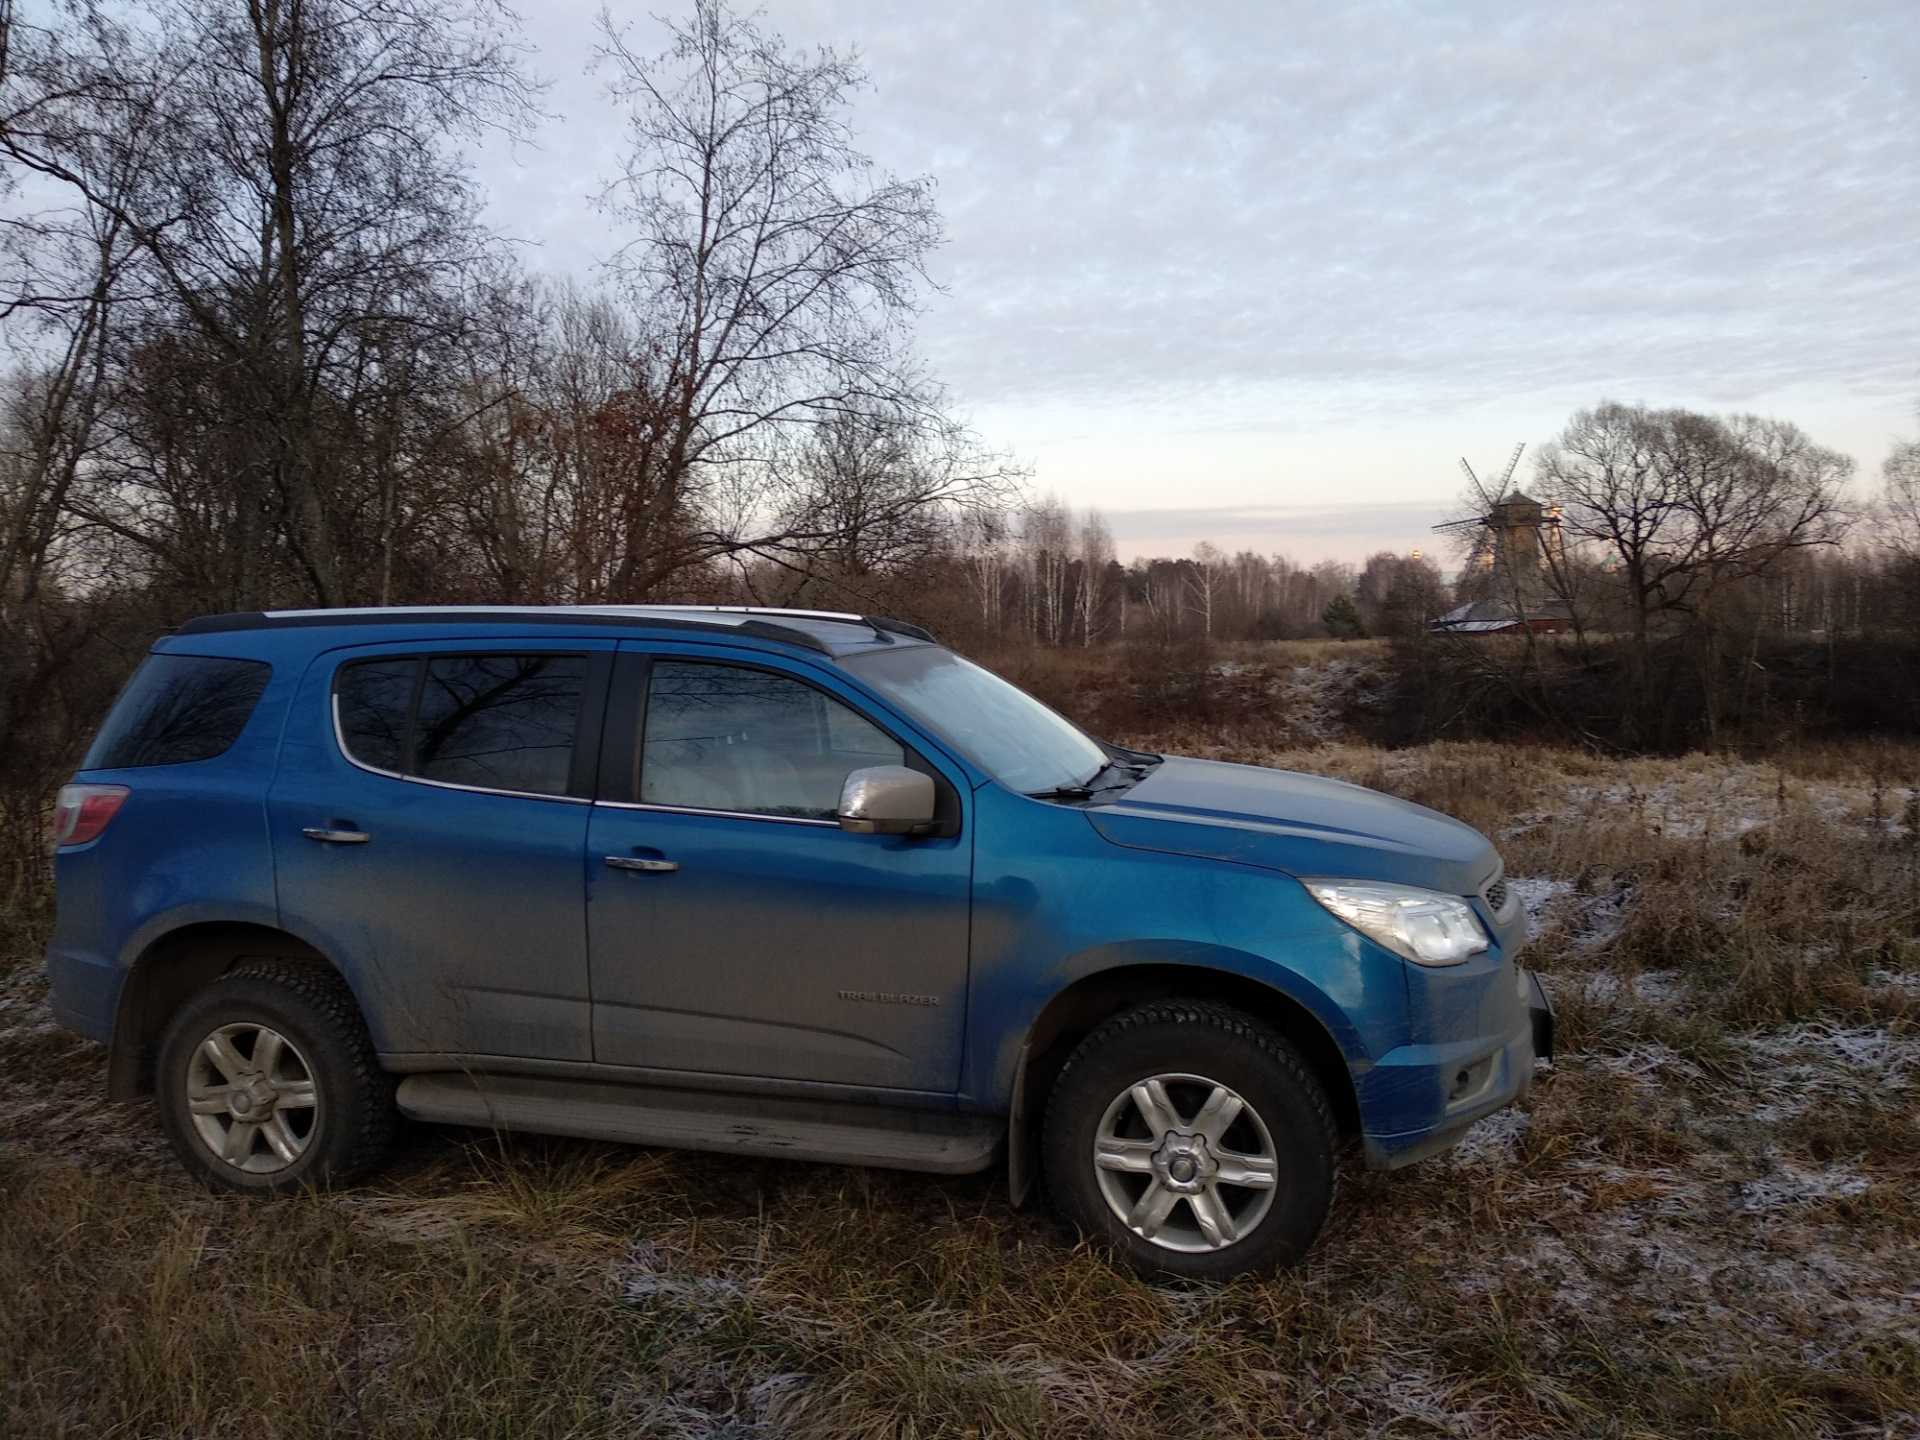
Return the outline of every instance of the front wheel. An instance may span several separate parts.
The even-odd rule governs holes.
[[[1042,1136],[1046,1180],[1055,1206],[1084,1233],[1108,1240],[1138,1271],[1210,1282],[1290,1263],[1305,1253],[1325,1221],[1334,1194],[1336,1128],[1324,1090],[1295,1050],[1279,1035],[1245,1014],[1210,1003],[1173,1001],[1151,1004],[1113,1018],[1087,1037],[1069,1059],[1050,1094]]]

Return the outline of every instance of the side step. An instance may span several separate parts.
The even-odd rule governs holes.
[[[1004,1122],[994,1118],[762,1096],[742,1096],[525,1076],[431,1073],[403,1078],[395,1099],[403,1114],[422,1121],[696,1150],[950,1174],[975,1173],[991,1166],[1005,1131]]]

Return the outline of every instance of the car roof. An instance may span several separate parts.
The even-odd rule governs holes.
[[[467,624],[528,625],[607,625],[629,629],[720,632],[747,635],[835,656],[900,643],[934,643],[934,635],[920,627],[895,619],[840,612],[719,605],[622,605],[397,606],[238,612],[200,617],[179,626],[174,633],[183,636],[228,632],[354,626],[417,628]]]

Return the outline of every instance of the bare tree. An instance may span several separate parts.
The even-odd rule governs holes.
[[[1115,553],[1111,529],[1099,510],[1089,509],[1080,521],[1077,537],[1081,576],[1077,594],[1080,640],[1082,647],[1090,647],[1103,632],[1111,589],[1110,573],[1114,565]]]
[[[1170,644],[1180,632],[1184,608],[1184,598],[1179,566],[1174,562],[1162,559],[1136,559],[1130,578],[1140,597],[1152,639],[1162,644]]]
[[[885,529],[896,535],[915,529],[914,513],[998,502],[1016,472],[982,457],[940,413],[940,393],[913,368],[908,345],[926,258],[943,237],[930,179],[878,175],[852,142],[845,111],[866,77],[853,58],[828,49],[802,55],[719,0],[696,0],[690,18],[674,25],[671,49],[655,58],[633,53],[622,29],[603,11],[601,56],[615,97],[628,107],[628,152],[602,204],[630,235],[609,266],[649,343],[634,359],[630,411],[632,467],[618,524],[619,551],[609,588],[619,599],[649,595],[686,569],[745,552],[790,563],[860,548],[851,533],[875,534],[867,483],[849,512],[843,467],[793,464],[795,453],[818,460],[874,434],[915,460],[888,467]],[[832,425],[839,438],[796,443],[791,432]]]
[[[1272,572],[1265,558],[1250,550],[1241,550],[1231,560],[1231,591],[1238,614],[1249,634],[1256,632],[1267,609],[1268,597],[1272,584]]]
[[[966,428],[931,411],[908,415],[893,407],[838,411],[814,425],[776,435],[770,463],[728,467],[713,487],[722,504],[715,514],[734,554],[753,554],[799,577],[868,601],[873,598],[865,579],[924,571],[947,544],[954,515],[996,515],[1017,493],[1024,472],[1001,455],[983,449]]]
[[[333,604],[365,588],[365,530],[378,519],[380,480],[358,461],[365,428],[394,421],[393,384],[417,373],[420,333],[458,334],[464,312],[439,300],[486,256],[490,242],[476,222],[477,200],[445,137],[518,122],[531,99],[509,13],[492,0],[149,0],[129,29],[92,24],[93,51],[75,69],[109,77],[94,87],[122,97],[70,127],[8,132],[9,156],[112,214],[139,248],[149,297],[128,363],[156,365],[190,413],[166,404],[166,386],[148,386],[142,431],[169,451],[157,465],[150,447],[127,472],[125,504],[96,506],[92,521],[164,554],[172,513],[199,500],[180,485],[205,478],[181,467],[179,445],[192,429],[232,503],[221,538],[228,553],[255,554],[254,517],[267,521],[311,599]],[[123,194],[104,188],[89,153],[101,148],[123,159],[134,180]],[[126,112],[136,104],[150,110],[150,123],[130,127]],[[242,571],[240,588],[257,593],[258,579]]]
[[[1029,633],[1042,644],[1059,645],[1067,638],[1072,605],[1073,520],[1069,508],[1052,496],[1027,505],[1020,515],[1019,560],[1027,600]]]
[[[1644,663],[1654,619],[1661,614],[1696,614],[1727,582],[1758,573],[1791,552],[1837,543],[1847,529],[1840,491],[1852,467],[1848,458],[1814,444],[1795,426],[1748,416],[1721,418],[1608,403],[1576,415],[1556,442],[1543,449],[1536,466],[1540,496],[1559,505],[1569,538],[1595,547],[1616,568],[1631,622],[1636,652]]]
[[[1881,540],[1895,554],[1910,562],[1920,562],[1920,437],[1897,440],[1884,462],[1882,471],[1883,487],[1880,499]]]
[[[21,359],[0,393],[0,820],[0,861],[10,861],[16,887],[40,858],[39,804],[57,775],[72,763],[72,736],[61,729],[53,700],[72,671],[97,664],[88,647],[109,607],[73,603],[75,592],[101,579],[83,568],[90,557],[75,541],[73,506],[103,441],[115,380],[110,363],[132,245],[115,207],[127,195],[144,119],[137,106],[124,108],[121,119],[135,143],[115,148],[86,142],[85,120],[95,112],[120,106],[137,85],[87,62],[88,48],[65,34],[22,22],[8,5],[0,11],[0,150],[8,189],[20,173],[19,148],[63,142],[100,200],[84,195],[44,213],[16,209],[0,232],[5,262],[0,308]],[[83,28],[95,42],[118,44],[118,32],[95,15],[83,15]]]
[[[1852,458],[1816,444],[1792,422],[1737,414],[1702,426],[1696,417],[1674,416],[1667,460],[1680,482],[1683,509],[1691,534],[1698,607],[1708,605],[1724,585],[1763,574],[1787,558],[1807,550],[1836,545],[1845,537],[1852,520],[1843,503],[1844,489],[1855,467]]]
[[[1216,602],[1226,582],[1227,568],[1225,557],[1212,542],[1203,541],[1195,545],[1186,578],[1190,604],[1200,619],[1202,635],[1209,640],[1213,635]]]
[[[1650,712],[1656,705],[1651,648],[1657,621],[1686,635],[1699,670],[1708,740],[1717,737],[1722,696],[1724,635],[1734,610],[1751,609],[1749,592],[1764,590],[1798,555],[1839,544],[1849,526],[1841,495],[1853,465],[1846,456],[1817,445],[1791,423],[1745,415],[1713,417],[1675,409],[1657,411],[1611,403],[1578,414],[1538,459],[1538,493],[1560,507],[1570,549],[1553,573],[1557,586],[1592,577],[1589,554],[1611,571],[1631,627],[1634,688]],[[1758,646],[1758,623],[1749,625],[1751,644]]]
[[[962,515],[958,521],[956,542],[963,558],[963,574],[982,632],[997,637],[1004,629],[1009,570],[1010,530],[1005,514],[990,512]]]

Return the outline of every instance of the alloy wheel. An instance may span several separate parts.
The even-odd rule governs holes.
[[[233,1023],[214,1029],[194,1050],[188,1065],[186,1095],[193,1126],[210,1152],[235,1169],[254,1174],[275,1174],[296,1165],[314,1138],[320,1115],[320,1098],[311,1065],[298,1047],[282,1033],[259,1023]]]
[[[1268,1127],[1250,1103],[1233,1089],[1196,1074],[1162,1073],[1139,1080],[1116,1096],[1103,1115],[1095,1135],[1093,1161],[1100,1191],[1110,1209],[1130,1231],[1154,1245],[1174,1251],[1200,1253],[1220,1250],[1254,1232],[1271,1208],[1278,1179],[1277,1150]]]

